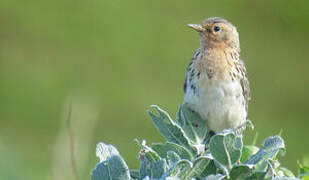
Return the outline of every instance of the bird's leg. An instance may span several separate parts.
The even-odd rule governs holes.
[[[215,135],[216,133],[214,131],[210,130],[207,134],[203,141],[203,144],[205,144],[205,153],[209,148],[209,146],[208,148],[211,137]]]

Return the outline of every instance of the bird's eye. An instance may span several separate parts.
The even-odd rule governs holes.
[[[214,29],[215,33],[216,32],[220,31],[220,27],[219,26],[215,26]]]

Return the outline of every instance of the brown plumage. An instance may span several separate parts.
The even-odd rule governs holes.
[[[188,104],[190,108],[200,114],[202,118],[206,119],[210,129],[216,132],[219,132],[225,129],[235,128],[245,123],[247,117],[248,103],[250,99],[250,94],[249,83],[244,62],[240,58],[240,50],[238,33],[236,29],[231,23],[224,19],[216,17],[205,19],[201,24],[189,24],[188,26],[199,32],[200,36],[201,45],[194,55],[187,69],[184,87],[185,96],[184,97],[184,102]]]

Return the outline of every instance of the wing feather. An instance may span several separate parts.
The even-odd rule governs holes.
[[[189,76],[189,72],[190,73],[192,69],[193,61],[197,59],[197,57],[200,53],[200,49],[198,49],[194,54],[186,70],[184,83],[183,87],[184,93],[186,93],[189,79],[188,80]]]
[[[238,63],[238,67],[240,70],[241,74],[240,83],[242,87],[243,91],[243,95],[245,99],[246,107],[247,111],[248,109],[248,104],[251,99],[251,97],[249,83],[247,72],[244,61],[240,59],[239,59]]]

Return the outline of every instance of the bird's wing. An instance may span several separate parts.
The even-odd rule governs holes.
[[[241,85],[243,90],[243,95],[245,99],[246,103],[246,108],[248,111],[248,103],[251,98],[250,91],[249,82],[247,72],[244,61],[240,59],[238,62],[238,67],[241,73],[240,82]]]
[[[186,93],[189,79],[187,78],[191,75],[188,74],[191,72],[192,68],[192,67],[194,60],[196,60],[198,55],[200,54],[200,49],[198,49],[194,54],[191,61],[188,66],[186,70],[184,83],[183,87],[184,93]]]

